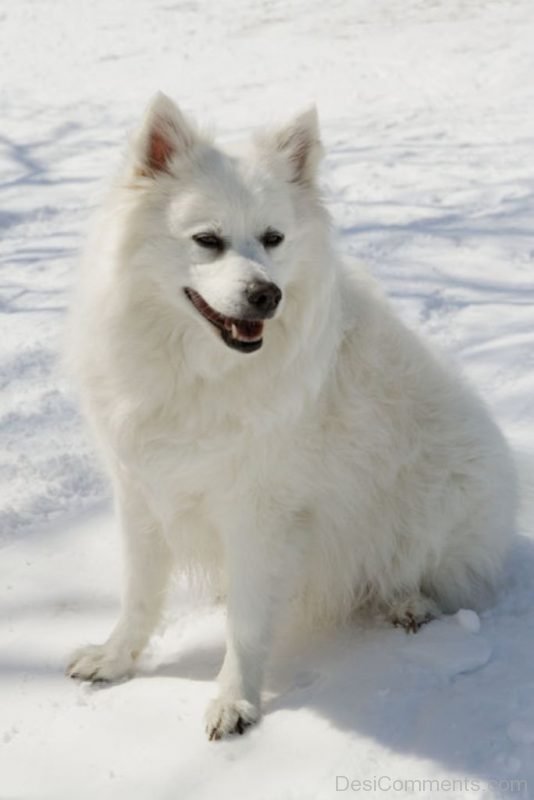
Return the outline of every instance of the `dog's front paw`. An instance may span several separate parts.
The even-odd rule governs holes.
[[[73,653],[66,669],[67,676],[80,680],[94,682],[114,682],[126,679],[132,675],[134,664],[133,659],[128,655],[122,655],[105,645],[91,645],[81,648]]]
[[[238,733],[243,734],[246,728],[258,721],[260,715],[259,708],[244,699],[231,700],[222,696],[212,701],[208,707],[206,715],[206,730],[209,740],[218,740],[224,736]]]

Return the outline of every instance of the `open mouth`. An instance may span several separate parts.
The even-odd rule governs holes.
[[[213,309],[202,297],[199,293],[189,288],[185,288],[184,293],[195,308],[213,327],[217,329],[226,345],[241,352],[248,353],[256,351],[262,346],[263,340],[262,336],[264,324],[262,320],[245,320],[225,316]]]

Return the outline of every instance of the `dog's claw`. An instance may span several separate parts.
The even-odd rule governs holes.
[[[242,717],[239,717],[237,722],[236,724],[236,728],[235,730],[241,735],[243,734],[245,730],[250,724],[245,721]]]
[[[207,727],[208,737],[210,741],[219,741],[223,736],[236,734],[243,735],[247,728],[251,726],[252,722],[246,720],[239,716],[233,728],[226,730],[222,730],[218,725],[210,730],[211,728]],[[221,724],[222,720],[218,722]]]
[[[393,619],[393,625],[396,627],[402,627],[407,634],[412,633],[417,633],[422,626],[430,622],[435,618],[432,614],[428,613],[422,617],[417,617],[411,612],[406,612],[402,618],[398,617]]]

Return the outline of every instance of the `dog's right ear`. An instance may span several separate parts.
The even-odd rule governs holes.
[[[173,160],[191,149],[198,140],[198,134],[192,124],[186,119],[177,106],[170,98],[162,93],[158,93],[152,100],[147,109],[143,122],[133,142],[133,149],[136,175],[146,177],[154,177],[160,173],[170,173]]]

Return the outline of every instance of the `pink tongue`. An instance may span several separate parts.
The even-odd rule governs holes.
[[[255,341],[261,338],[263,330],[263,321],[236,321],[231,323],[231,333],[234,339],[237,339],[243,341]]]

